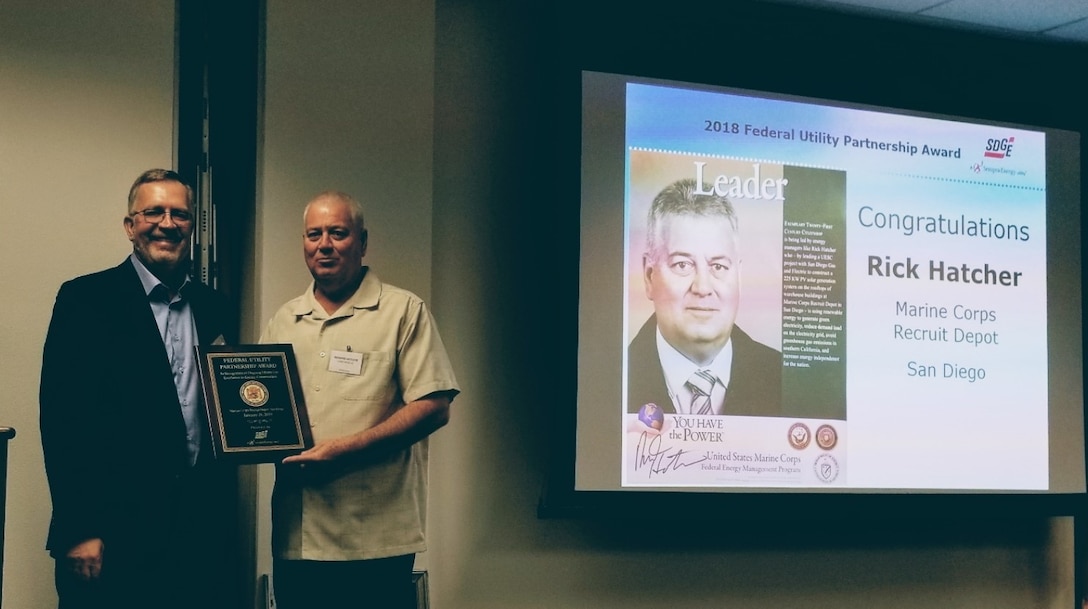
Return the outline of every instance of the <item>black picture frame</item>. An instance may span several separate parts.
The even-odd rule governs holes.
[[[301,452],[313,446],[312,432],[298,375],[293,347],[289,344],[198,345],[196,351],[212,448],[216,461],[236,463],[254,463],[277,462],[287,456]]]

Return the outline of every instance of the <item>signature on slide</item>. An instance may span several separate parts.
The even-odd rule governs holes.
[[[664,445],[661,435],[644,433],[640,436],[636,449],[634,468],[637,471],[648,467],[650,474],[664,473],[692,466],[702,462],[708,458],[704,455],[700,457],[692,453],[688,453],[682,449],[669,448]]]

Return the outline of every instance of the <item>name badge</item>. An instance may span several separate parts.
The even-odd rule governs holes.
[[[363,358],[361,353],[346,351],[332,350],[328,370],[331,372],[354,375],[360,375],[362,370]]]

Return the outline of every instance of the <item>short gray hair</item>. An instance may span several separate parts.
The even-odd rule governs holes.
[[[167,181],[180,183],[186,188],[187,196],[187,205],[191,210],[194,204],[192,187],[181,175],[174,171],[166,169],[154,168],[144,172],[137,177],[130,188],[128,199],[128,213],[131,214],[133,210],[139,189],[142,185],[150,183]]]
[[[315,196],[308,202],[303,211],[303,216],[304,222],[309,209],[311,205],[319,201],[328,199],[335,200],[345,203],[348,207],[350,216],[359,233],[365,232],[365,222],[362,204],[350,195],[344,192],[335,190],[328,190],[322,192]]]
[[[738,228],[737,217],[732,203],[724,196],[717,194],[711,185],[704,183],[697,193],[696,188],[697,182],[693,179],[687,178],[672,183],[659,192],[652,202],[647,218],[646,246],[648,255],[655,259],[661,225],[665,218],[679,215],[708,216],[720,216],[728,219],[734,231]]]

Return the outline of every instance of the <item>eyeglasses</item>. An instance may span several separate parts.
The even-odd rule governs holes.
[[[154,224],[158,224],[162,222],[166,216],[170,216],[174,223],[180,225],[189,225],[193,220],[193,215],[190,211],[182,210],[155,208],[151,208],[139,211],[131,212],[130,216],[142,215],[147,222]]]

